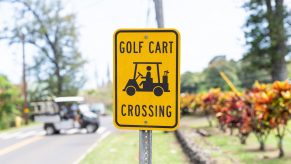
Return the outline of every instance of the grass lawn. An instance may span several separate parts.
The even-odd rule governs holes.
[[[277,139],[274,134],[271,134],[267,140],[266,145],[266,151],[262,152],[258,150],[259,146],[258,142],[254,135],[253,134],[248,138],[247,143],[246,145],[241,145],[237,137],[224,134],[221,134],[209,137],[207,140],[209,142],[213,145],[218,146],[223,152],[227,153],[231,153],[231,156],[243,163],[272,164],[284,164],[291,163],[291,135],[287,133],[286,137],[284,141],[284,148],[286,156],[283,158],[279,159],[277,158],[278,154],[277,145]]]
[[[92,152],[85,157],[81,164],[92,164],[96,163],[101,164],[138,164],[139,152],[138,146],[139,140],[139,136],[138,132],[125,132],[123,133],[112,134],[101,142]],[[173,133],[166,133],[156,131],[158,132],[153,132],[152,159],[153,164],[177,164],[188,163],[178,143],[177,142]]]
[[[208,127],[206,119],[199,119],[199,123],[195,124],[192,122],[190,128],[194,129],[198,128],[202,128],[211,131],[216,131],[216,133],[209,137],[205,137],[201,138],[202,141],[198,141],[201,146],[206,149],[213,149],[217,148],[221,151],[210,151],[212,157],[217,158],[221,158],[222,156],[226,157],[227,156],[241,163],[253,164],[291,164],[291,132],[287,131],[283,142],[284,142],[285,157],[278,159],[277,139],[274,132],[271,133],[268,138],[266,144],[266,151],[262,152],[258,150],[259,146],[258,141],[252,133],[247,140],[247,144],[245,145],[240,144],[238,137],[227,134],[221,132],[215,128],[210,128]],[[186,118],[187,122],[192,118]],[[288,128],[291,129],[290,122]],[[217,162],[221,163],[225,164],[225,162]],[[184,124],[188,124],[185,121]]]

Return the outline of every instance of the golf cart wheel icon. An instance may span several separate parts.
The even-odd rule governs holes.
[[[132,96],[137,92],[153,92],[156,96],[160,96],[165,92],[170,92],[169,90],[168,77],[169,72],[166,70],[163,75],[162,77],[162,81],[161,83],[160,76],[160,70],[159,68],[162,63],[160,62],[133,62],[134,66],[135,65],[133,78],[128,80],[127,84],[123,90],[128,94],[126,95]],[[139,72],[137,72],[138,65],[146,65],[146,72],[147,70],[146,76],[143,76],[143,74]],[[152,70],[156,70],[156,74],[158,76],[154,79],[152,78],[151,73]],[[137,81],[140,78],[144,79],[139,85]]]

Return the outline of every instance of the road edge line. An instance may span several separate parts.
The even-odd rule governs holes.
[[[95,147],[104,139],[112,132],[108,131],[103,134],[101,136],[87,151],[72,164],[79,164],[88,154],[92,152]]]
[[[9,146],[5,147],[1,149],[0,150],[0,156],[2,156],[14,151],[19,149],[25,146],[33,143],[37,141],[42,139],[44,137],[42,136],[34,136],[36,137],[29,138],[16,143]]]

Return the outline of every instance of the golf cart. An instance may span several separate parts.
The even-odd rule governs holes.
[[[48,135],[57,134],[62,130],[68,130],[73,128],[86,129],[88,133],[94,133],[98,129],[99,125],[99,116],[95,113],[91,112],[91,111],[87,105],[83,103],[84,99],[83,97],[59,97],[51,101],[38,102],[34,102],[30,104],[32,108],[33,113],[33,117],[35,121],[44,123],[44,129]]]
[[[129,96],[133,96],[135,93],[136,92],[155,92],[153,93],[157,96],[161,96],[163,93],[164,92],[171,92],[169,91],[168,76],[169,71],[164,71],[164,74],[162,78],[163,80],[161,83],[160,76],[160,71],[159,67],[161,63],[162,64],[161,62],[133,62],[134,66],[135,64],[134,74],[133,78],[128,80],[128,81],[123,91],[127,91],[126,92]],[[145,78],[140,72],[137,72],[138,65],[146,65],[147,73]],[[151,66],[156,66],[157,82],[154,82],[152,77],[151,76]],[[146,79],[145,80],[144,82],[143,80],[139,85],[137,81],[139,77]]]
[[[92,112],[99,114],[103,116],[107,115],[106,114],[106,108],[104,104],[105,103],[94,103],[90,105],[90,108]]]

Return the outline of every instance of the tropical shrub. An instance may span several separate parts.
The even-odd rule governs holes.
[[[277,81],[272,84],[261,84],[256,82],[250,90],[246,90],[241,96],[234,92],[223,92],[219,89],[211,89],[208,93],[192,95],[182,97],[181,101],[188,107],[190,106],[201,109],[205,114],[210,126],[212,126],[211,117],[214,116],[218,119],[219,126],[222,131],[230,130],[230,134],[233,134],[233,130],[237,129],[240,140],[242,144],[246,144],[246,140],[250,133],[254,133],[260,145],[260,150],[265,150],[265,143],[271,131],[275,131],[278,141],[279,157],[284,156],[283,141],[286,130],[286,126],[290,118],[291,110],[291,84],[287,81]]]
[[[0,129],[4,129],[13,126],[13,125],[15,118],[16,115],[19,115],[19,111],[17,109],[17,105],[21,104],[20,103],[19,99],[20,93],[18,89],[11,84],[5,76],[1,76],[0,74]]]

